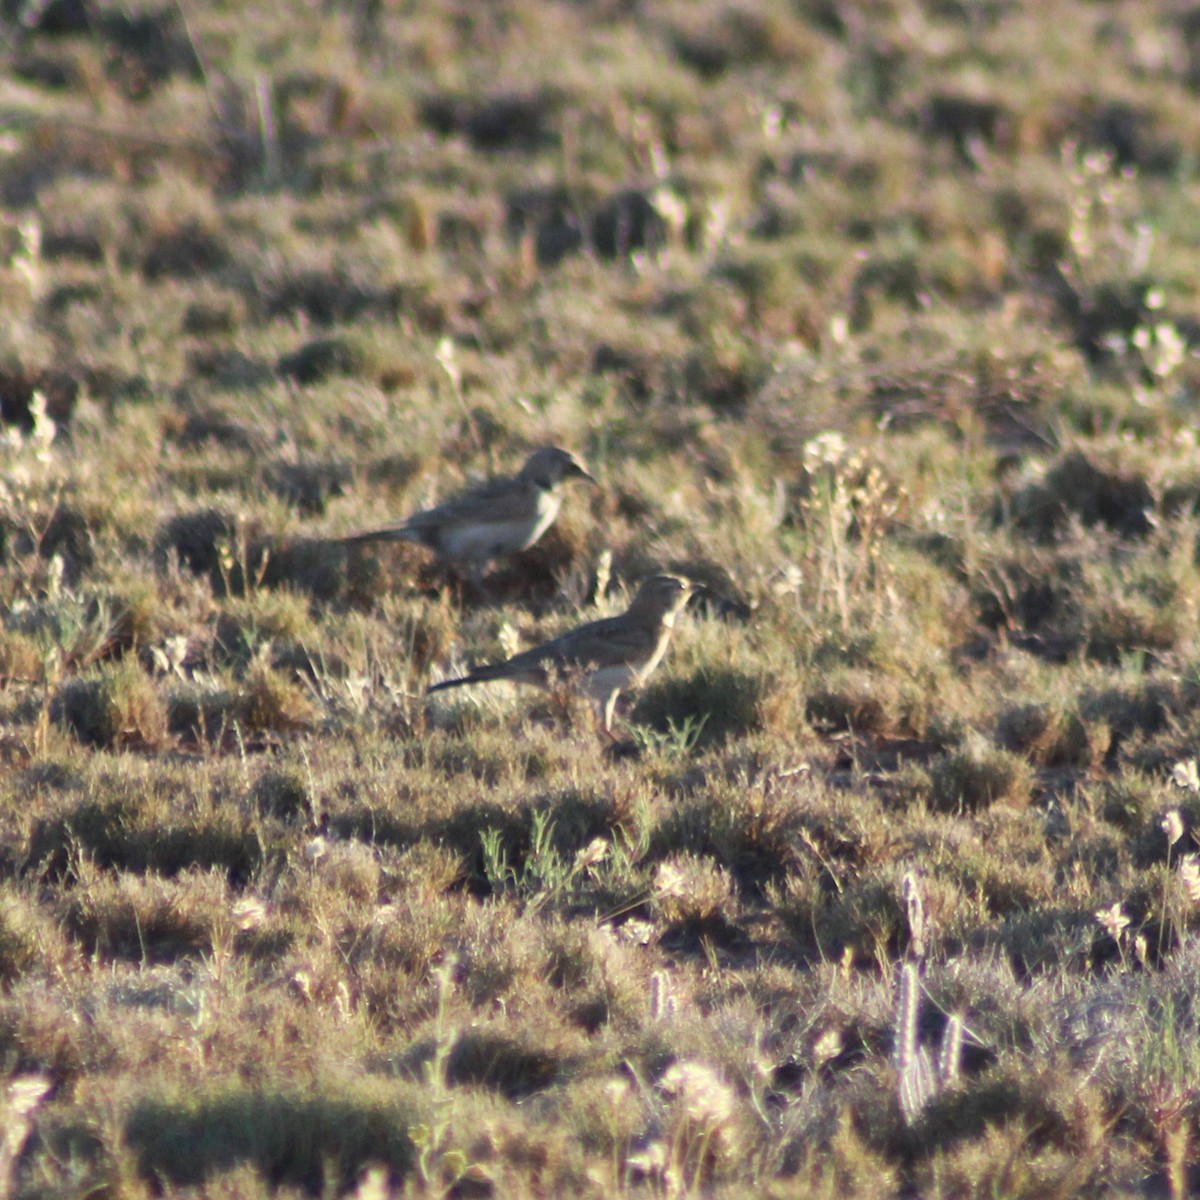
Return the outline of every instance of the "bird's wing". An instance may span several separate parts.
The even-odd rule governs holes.
[[[627,613],[591,622],[568,632],[556,641],[556,657],[567,664],[581,666],[608,666],[638,660],[648,654],[656,641],[657,631],[647,627],[644,623],[630,620]]]
[[[644,622],[630,621],[626,613],[584,624],[557,637],[500,662],[475,667],[466,676],[436,684],[431,691],[464,684],[509,679],[546,685],[554,672],[568,672],[584,669],[604,671],[616,667],[629,667],[636,677],[645,663],[661,653],[662,629],[648,627]]]
[[[538,496],[536,488],[525,481],[510,479],[496,479],[448,499],[442,503],[414,513],[405,519],[390,525],[353,534],[341,539],[345,543],[373,541],[404,540],[420,543],[437,550],[443,540],[442,534],[445,529],[473,522],[484,524],[504,524],[534,519],[538,511]]]
[[[490,481],[450,499],[435,507],[413,515],[405,524],[415,526],[452,523],[474,520],[500,523],[532,517],[536,514],[538,501],[537,488],[526,481],[514,479],[498,479]]]
[[[631,623],[625,613],[617,616],[596,620],[575,628],[548,642],[515,656],[505,664],[516,669],[538,666],[565,670],[601,667],[639,661],[651,654],[658,634],[639,623]]]

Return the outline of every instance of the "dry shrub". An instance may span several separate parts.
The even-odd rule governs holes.
[[[230,891],[221,871],[191,870],[171,880],[156,875],[110,874],[94,873],[70,895],[63,908],[64,925],[92,953],[106,953],[139,960],[170,961],[184,953],[209,953],[215,939],[230,931]]]
[[[653,906],[656,914],[671,925],[689,923],[702,924],[721,918],[730,905],[732,894],[732,882],[728,873],[709,859],[690,854],[671,855],[660,863],[654,879]]]
[[[380,891],[382,873],[378,855],[370,846],[358,841],[326,843],[314,866],[314,872],[324,885],[348,900],[363,903],[374,902]]]
[[[236,706],[236,718],[244,728],[257,732],[266,731],[283,732],[309,729],[316,717],[316,710],[312,700],[298,685],[277,671],[263,664],[257,664],[250,672]]]
[[[387,874],[386,883],[389,888],[411,894],[419,901],[427,901],[448,891],[463,880],[467,873],[467,865],[462,855],[449,847],[423,840],[400,852],[394,861],[386,863]]]
[[[930,800],[931,808],[946,812],[973,811],[1001,803],[1023,808],[1030,801],[1033,776],[1030,766],[1025,760],[1010,752],[984,745],[952,752],[932,766],[930,773],[932,785]]]
[[[261,815],[287,821],[298,820],[311,820],[314,815],[314,801],[305,782],[297,773],[288,771],[267,770],[255,783],[251,791],[251,802]]]
[[[1007,710],[1000,715],[997,728],[997,738],[1005,749],[1024,756],[1033,765],[1041,767],[1075,767],[1085,769],[1099,765],[1108,751],[1112,735],[1111,728],[1103,721],[1086,721],[1076,712],[1049,705],[1030,704]]]
[[[70,679],[60,688],[52,707],[52,717],[65,723],[80,741],[87,745],[108,748],[159,748],[168,741],[167,705],[151,680],[133,659],[125,659],[107,668],[95,679]]]
[[[1048,541],[1065,529],[1071,517],[1076,515],[1086,526],[1102,525],[1123,536],[1145,536],[1152,528],[1150,514],[1154,507],[1154,497],[1145,477],[1099,467],[1078,449],[1065,455],[1039,482],[1030,484],[1015,495],[1012,502],[1017,527],[1040,541]]]
[[[61,930],[46,910],[29,896],[10,893],[0,897],[0,985],[7,985],[40,968],[46,969],[56,964],[62,964],[68,956],[66,941]]]
[[[866,734],[886,733],[893,723],[883,702],[873,691],[845,689],[837,690],[820,690],[809,695],[805,714],[809,722],[817,728]]]
[[[0,684],[6,685],[16,682],[32,682],[40,679],[43,671],[43,651],[34,638],[18,631],[0,629]]]

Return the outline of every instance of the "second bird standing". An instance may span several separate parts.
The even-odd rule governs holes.
[[[678,614],[695,590],[691,580],[661,573],[644,581],[625,613],[587,623],[502,662],[473,668],[467,675],[433,685],[428,692],[494,680],[510,680],[550,689],[556,682],[577,683],[592,702],[605,734],[610,734],[617,699],[622,692],[640,686],[663,658]]]

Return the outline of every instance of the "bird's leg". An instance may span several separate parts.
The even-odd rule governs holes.
[[[620,744],[620,740],[611,728],[607,727],[600,718],[597,718],[596,725],[596,731],[602,741],[606,744],[606,748],[610,749]]]
[[[615,689],[609,696],[595,700],[595,707],[598,727],[598,731],[608,742],[610,746],[617,744],[618,739],[612,729],[616,704],[619,692]]]

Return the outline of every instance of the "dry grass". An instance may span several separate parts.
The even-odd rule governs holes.
[[[0,958],[0,1196],[1046,1196],[1188,1196],[1200,1187],[1196,1030],[1200,695],[1200,489],[1195,422],[1200,261],[1195,225],[1200,23],[1165,3],[800,5],[774,0],[241,7],[90,1],[0,4]],[[585,704],[502,686],[426,702],[428,683],[622,608],[640,579],[664,568],[701,583],[661,669],[624,710],[618,744],[599,742]],[[338,538],[429,505],[550,441],[578,450],[601,484],[573,492],[549,535],[475,585],[412,545],[347,549]]]

